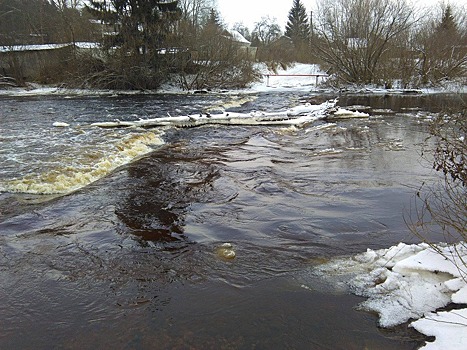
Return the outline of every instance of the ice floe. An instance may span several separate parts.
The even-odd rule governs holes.
[[[61,122],[57,121],[53,123],[53,126],[56,127],[67,127],[71,125],[65,122]]]
[[[380,327],[392,327],[406,322],[423,334],[436,337],[435,342],[427,343],[423,349],[467,349],[467,309],[463,308],[455,310],[435,312],[439,309],[454,304],[467,305],[467,274],[465,263],[467,256],[467,246],[462,242],[454,245],[441,244],[431,245],[424,243],[413,245],[401,243],[388,249],[375,250],[369,249],[364,253],[348,258],[335,259],[318,267],[315,272],[341,286],[345,285],[351,292],[368,298],[359,305],[360,309],[378,313]]]
[[[327,119],[338,119],[357,118],[368,118],[369,114],[364,112],[354,111],[349,110],[344,108],[336,108],[338,109],[330,113],[327,117]]]

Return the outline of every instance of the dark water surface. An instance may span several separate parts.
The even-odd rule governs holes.
[[[413,102],[415,97],[356,97],[340,99],[340,104],[373,106],[370,119],[342,120],[321,129],[322,121],[302,129],[265,127],[211,126],[188,129],[165,129],[161,137],[165,143],[151,145],[152,153],[142,152],[137,160],[111,170],[101,179],[67,195],[12,193],[6,189],[0,195],[0,349],[101,348],[144,349],[415,349],[424,339],[405,326],[389,330],[377,329],[377,316],[354,310],[361,299],[333,289],[312,273],[313,266],[333,257],[359,253],[369,248],[386,248],[399,242],[417,242],[407,230],[403,218],[419,185],[436,177],[420,155],[427,133],[429,119],[446,98],[432,96],[429,103]],[[93,168],[92,159],[103,159],[117,148],[121,139],[163,130],[104,130],[85,126],[95,121],[133,119],[188,113],[219,108],[239,111],[284,109],[309,100],[305,93],[273,93],[254,96],[211,95],[205,96],[45,97],[1,98],[1,182],[5,188],[13,180],[46,181],[42,173],[57,172],[65,166],[72,173],[84,167]],[[225,260],[217,251],[224,242],[231,243],[237,257]],[[50,126],[56,120],[69,123],[69,128],[57,130]]]

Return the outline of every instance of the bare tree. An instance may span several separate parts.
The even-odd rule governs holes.
[[[181,86],[186,89],[223,88],[230,88],[243,87],[258,77],[257,73],[250,58],[247,51],[243,50],[224,27],[216,11],[212,10],[207,22],[202,28],[195,43],[191,43],[193,50],[196,54],[193,66],[187,71],[179,71],[178,74]]]
[[[275,40],[279,38],[281,34],[281,30],[275,18],[273,19],[267,15],[266,17],[262,17],[260,21],[255,23],[254,29],[252,33],[252,38],[255,43],[259,46],[266,46],[270,44]]]
[[[216,0],[179,0],[179,6],[182,11],[182,18],[192,24],[192,28],[198,28],[209,15],[211,9],[216,8]]]
[[[314,45],[318,56],[328,65],[332,72],[338,76],[339,80],[348,83],[361,83],[365,84],[378,82],[378,70],[380,69],[382,60],[388,52],[397,37],[403,32],[408,30],[415,21],[412,8],[403,0],[319,0],[313,31],[315,36]]]
[[[81,6],[82,6],[84,2],[81,0],[49,0],[50,3],[54,5],[58,8],[63,10],[64,9],[68,8],[77,9]]]
[[[294,61],[296,49],[291,39],[284,36],[276,19],[265,16],[267,17],[262,17],[260,21],[256,23],[252,35],[252,44],[258,47],[257,57],[260,61],[267,62],[274,66],[278,63],[283,64]]]
[[[459,269],[466,271],[467,263],[458,253],[457,249],[461,247],[465,248],[467,240],[467,138],[466,102],[461,100],[463,106],[460,111],[440,114],[433,122],[431,126],[432,139],[434,143],[434,152],[432,160],[433,168],[442,175],[439,181],[432,184],[424,184],[417,193],[415,206],[416,210],[412,210],[405,219],[412,233],[441,253],[437,248],[437,243],[443,241],[450,244],[457,243],[453,247],[452,256],[444,256],[448,260],[453,261]],[[454,259],[455,254],[459,259]],[[431,157],[431,151],[427,157]],[[461,264],[455,262],[461,260]]]

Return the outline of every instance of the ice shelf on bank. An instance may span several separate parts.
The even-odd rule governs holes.
[[[344,285],[357,295],[363,296],[368,299],[359,305],[360,309],[378,313],[380,327],[391,327],[413,320],[409,325],[425,335],[437,337],[434,342],[427,342],[423,349],[467,349],[467,309],[461,307],[467,303],[467,273],[465,263],[467,256],[467,247],[463,241],[454,245],[439,244],[435,245],[422,244],[412,245],[401,243],[388,249],[375,250],[369,249],[364,253],[348,258],[339,258],[317,267],[316,272],[325,278],[329,278],[340,286]],[[439,309],[451,304],[459,304],[460,309],[436,312]]]

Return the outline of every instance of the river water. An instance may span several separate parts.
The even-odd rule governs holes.
[[[57,348],[182,349],[414,349],[425,339],[406,325],[390,330],[377,328],[377,316],[354,309],[361,299],[329,285],[313,272],[313,267],[333,257],[388,247],[399,242],[415,243],[403,220],[420,185],[437,177],[420,154],[425,146],[430,118],[449,100],[449,96],[341,96],[340,105],[357,106],[371,113],[369,118],[340,120],[331,125],[320,121],[302,128],[254,126],[206,126],[195,128],[129,128],[105,129],[89,126],[95,121],[132,120],[224,110],[240,112],[282,110],[299,104],[336,96],[315,96],[302,92],[274,92],[257,94],[57,96],[0,97],[0,332],[0,348],[43,349]],[[229,242],[236,258],[225,258],[221,246]]]

